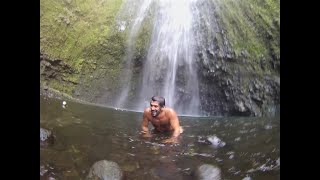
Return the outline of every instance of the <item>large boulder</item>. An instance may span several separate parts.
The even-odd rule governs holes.
[[[221,172],[220,168],[217,167],[213,165],[208,164],[204,164],[200,166],[196,169],[195,175],[197,180],[221,180]]]
[[[94,163],[89,172],[87,178],[87,180],[119,180],[123,179],[123,173],[118,164],[114,162],[105,160],[102,160],[95,163]]]

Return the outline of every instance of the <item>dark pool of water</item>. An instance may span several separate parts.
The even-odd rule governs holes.
[[[269,118],[227,117],[180,117],[180,123],[184,128],[184,132],[181,136],[179,145],[164,145],[160,143],[164,136],[156,136],[150,140],[141,139],[139,135],[142,113],[123,111],[114,109],[77,103],[68,101],[66,109],[62,107],[62,100],[49,98],[40,96],[40,126],[52,131],[55,136],[54,144],[40,145],[40,171],[42,175],[39,179],[47,179],[51,177],[58,179],[84,179],[93,163],[100,160],[109,160],[118,163],[128,179],[164,179],[185,180],[194,179],[194,171],[199,165],[210,164],[218,166],[221,170],[223,179],[240,180],[248,176],[254,180],[265,180],[280,179],[280,117]],[[206,141],[207,137],[214,135],[218,137],[227,144],[222,147],[215,147]]]

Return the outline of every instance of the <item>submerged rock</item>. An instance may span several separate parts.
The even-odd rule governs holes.
[[[52,136],[52,132],[46,129],[42,128],[40,128],[40,141],[47,141],[45,140],[50,139],[48,138]]]
[[[213,136],[208,136],[208,141],[215,147],[222,147],[226,145],[227,144],[215,135],[211,135]]]
[[[48,164],[40,164],[40,180],[53,180],[62,178],[60,177],[59,176],[57,171],[56,173],[55,167],[52,166]]]
[[[243,180],[252,180],[252,178],[248,176],[242,179]]]
[[[196,171],[195,174],[197,180],[221,180],[221,169],[216,166],[208,164],[204,164],[200,166],[199,166]]]
[[[94,163],[89,172],[87,178],[87,180],[119,180],[123,179],[123,173],[118,164],[112,161],[102,160],[95,163]]]
[[[40,128],[40,145],[45,146],[51,144],[55,143],[54,142],[54,138],[53,133],[49,130],[42,128]]]

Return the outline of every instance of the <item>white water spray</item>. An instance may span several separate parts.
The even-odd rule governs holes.
[[[166,105],[175,109],[179,114],[188,115],[199,115],[200,108],[199,89],[196,60],[197,60],[196,54],[199,48],[208,35],[212,30],[204,35],[198,32],[201,28],[200,26],[204,10],[199,10],[198,3],[202,8],[207,1],[195,0],[143,0],[145,1],[127,0],[123,5],[119,17],[127,16],[133,20],[130,24],[126,54],[124,61],[126,61],[125,70],[122,76],[124,85],[117,101],[117,107],[126,108],[128,101],[129,93],[132,93],[132,73],[135,45],[143,23],[146,19],[151,18],[152,22],[150,30],[152,31],[146,57],[143,62],[144,62],[138,91],[134,95],[137,101],[135,106],[128,108],[140,111],[147,106],[152,96],[156,95],[163,96],[166,100]],[[119,22],[122,23],[120,28],[124,28],[123,23],[125,20],[119,18]],[[213,29],[209,22],[205,22],[208,29]],[[129,12],[133,9],[137,9],[137,12]]]

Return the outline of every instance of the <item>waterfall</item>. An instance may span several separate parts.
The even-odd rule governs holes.
[[[124,70],[121,79],[123,86],[115,105],[120,108],[125,108],[140,111],[149,106],[150,98],[154,95],[163,96],[166,100],[166,105],[176,110],[178,114],[187,115],[200,115],[200,106],[199,89],[197,61],[199,60],[198,53],[204,49],[202,44],[212,44],[209,38],[213,36],[215,27],[214,19],[210,19],[209,15],[212,5],[206,5],[206,3],[213,3],[201,0],[127,0],[123,4],[118,16],[120,30],[128,32],[127,45]],[[140,79],[136,81],[136,85],[132,85],[133,80],[134,56],[138,37],[144,27],[143,22],[149,22],[150,35],[146,50],[146,55],[143,61],[143,69],[140,73]],[[131,105],[128,101],[130,96],[134,96]],[[207,58],[203,57],[204,61]],[[200,32],[207,32],[204,34]],[[147,34],[142,35],[147,36]]]

